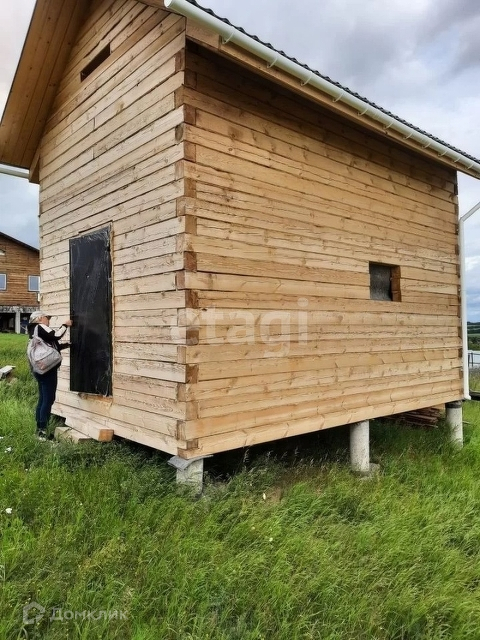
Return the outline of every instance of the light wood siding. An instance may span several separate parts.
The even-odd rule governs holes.
[[[28,276],[38,276],[40,272],[39,267],[39,253],[34,248],[30,248],[0,233],[0,274],[6,274],[7,287],[6,291],[0,290],[0,307],[20,306],[37,307],[37,292],[28,292]]]
[[[185,457],[215,452],[432,405],[462,397],[456,173],[363,130],[192,43],[187,50],[184,98],[189,107],[185,134],[191,161],[185,163],[196,219],[196,231],[186,237],[193,265],[184,278],[197,311],[186,311],[185,320],[199,342],[186,347],[189,379],[184,396],[190,403],[190,416],[181,433],[186,441],[196,441],[196,448],[182,453]],[[401,302],[370,300],[369,261],[399,266]]]
[[[182,167],[185,146],[181,139],[184,108],[178,92],[184,80],[185,19],[133,0],[95,1],[78,35],[57,93],[40,146],[41,266],[43,302],[61,318],[69,314],[69,239],[110,224],[112,232],[114,346],[113,397],[103,398],[70,392],[68,351],[62,365],[55,411],[81,427],[82,421],[112,428],[116,434],[176,454],[178,423],[186,417],[186,403],[178,399],[180,385],[185,382],[185,330],[178,328],[178,309],[185,308],[185,291],[176,289],[176,271],[183,269],[185,220],[182,197],[185,191]],[[82,82],[81,72],[107,44],[112,53]]]

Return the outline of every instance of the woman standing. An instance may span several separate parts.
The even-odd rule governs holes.
[[[57,366],[43,374],[39,374],[32,372],[38,383],[39,395],[36,411],[36,434],[41,439],[47,438],[47,427],[51,412],[51,408],[55,400],[58,380],[58,370],[60,363]],[[63,337],[66,332],[68,327],[72,326],[72,321],[68,319],[64,321],[58,330],[51,329],[49,325],[51,316],[46,314],[44,311],[39,310],[32,313],[29,318],[28,331],[29,337],[32,338],[35,330],[38,326],[37,336],[59,351],[69,347],[70,343],[59,344],[59,340]]]

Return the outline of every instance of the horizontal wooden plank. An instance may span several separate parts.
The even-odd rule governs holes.
[[[131,180],[132,176],[123,176],[123,190],[119,183],[115,189],[115,182],[111,180],[109,186],[97,193],[98,199],[93,195],[93,200],[85,205],[81,200],[69,206],[74,207],[75,229],[84,231],[89,230],[92,225],[99,226],[111,220],[118,210],[122,210],[130,206],[132,211],[144,208],[149,208],[155,203],[161,202],[162,190],[173,195],[184,190],[180,181],[176,182],[175,169],[173,165],[161,169],[154,161],[148,168],[152,173],[137,180]],[[42,234],[48,234],[58,232],[66,227],[71,228],[71,212],[63,212],[61,210],[57,212],[57,218],[50,216],[46,220],[41,212]]]
[[[341,314],[347,312],[359,312],[385,314],[432,315],[434,312],[440,316],[456,316],[458,321],[459,311],[458,300],[456,305],[418,301],[414,303],[373,300],[369,298],[359,299],[340,297],[306,296],[306,300],[308,309],[325,313],[331,312]],[[306,304],[301,292],[297,296],[276,294],[265,295],[257,292],[233,292],[205,291],[197,292],[198,304],[199,309],[208,309],[214,306],[216,313],[226,310],[245,310],[262,312],[266,309],[280,310],[289,309],[299,310]],[[314,316],[315,322],[321,322],[322,313]],[[193,310],[190,314],[190,322],[194,314]],[[340,294],[337,289],[336,294]]]
[[[188,364],[203,363],[215,363],[252,360],[308,356],[309,358],[349,354],[353,357],[361,357],[367,353],[372,356],[386,352],[392,352],[397,348],[403,355],[407,352],[418,352],[423,353],[428,350],[440,349],[460,349],[462,345],[461,339],[458,335],[440,340],[434,335],[419,339],[414,336],[382,338],[377,339],[363,338],[353,334],[348,338],[340,340],[334,336],[330,340],[326,335],[318,340],[307,339],[295,341],[289,340],[279,340],[269,334],[269,323],[264,324],[254,342],[247,338],[242,342],[235,344],[228,343],[216,348],[210,345],[203,345],[187,346],[187,360]],[[271,324],[275,321],[273,315],[269,320]],[[281,318],[276,322],[282,322]]]
[[[175,273],[171,272],[159,275],[141,276],[137,278],[133,278],[128,280],[114,280],[114,295],[120,297],[134,295],[157,293],[168,291],[172,291],[176,290]]]
[[[151,57],[171,41],[183,33],[184,22],[182,18],[170,14],[165,20],[161,14],[153,16],[151,20],[145,24],[110,57],[102,67],[102,73],[94,74],[92,78],[81,84],[80,89],[63,100],[61,95],[49,117],[44,136],[43,143],[47,144],[53,140],[67,127],[75,120],[80,125],[84,123],[79,116],[89,119],[98,115],[107,105],[99,99],[108,95],[112,103],[134,88],[139,80],[139,76]],[[154,26],[161,23],[164,27],[164,32],[161,36]],[[177,45],[182,48],[182,39]],[[129,82],[123,82],[129,77]]]
[[[354,147],[357,155],[370,159],[373,154],[381,154],[381,165],[391,170],[397,169],[406,176],[417,177],[429,184],[435,184],[454,193],[454,171],[419,154],[417,145],[413,144],[414,154],[388,137],[392,132],[383,128],[379,122],[372,123],[355,112],[352,125],[351,118],[351,109],[341,102],[332,101],[331,96],[323,96],[322,107],[315,106],[310,97],[318,99],[322,94],[307,84],[302,87],[298,87],[298,80],[290,77],[286,84],[275,82],[281,74],[277,68],[265,66],[264,62],[256,59],[253,65],[246,63],[250,55],[245,51],[227,43],[220,44],[221,56],[210,53],[205,48],[197,49],[187,46],[186,64],[189,73],[195,77],[194,86],[208,96],[218,96],[220,101],[232,103],[239,104],[246,117],[251,113],[263,115],[266,110],[270,122],[284,125],[287,118],[287,128],[301,134],[311,131],[316,125],[338,133],[339,140],[336,145],[342,150]],[[380,135],[371,134],[371,129],[380,126]],[[191,33],[192,25],[187,23],[187,34]],[[217,38],[214,46],[216,50],[221,41]],[[228,62],[225,57],[234,57]],[[415,172],[411,171],[415,162]],[[246,70],[245,65],[254,71]],[[410,145],[404,139],[403,144]]]
[[[114,386],[113,391],[115,401],[124,406],[143,412],[143,411],[172,417],[181,420],[185,420],[187,413],[187,407],[185,402],[181,402],[176,399],[168,399],[155,395],[147,394],[129,389],[124,389]]]
[[[176,345],[186,345],[188,342],[188,331],[185,327],[169,326],[165,327],[151,326],[146,326],[142,318],[137,318],[137,326],[115,326],[115,339],[117,343],[121,342],[134,343],[154,343]]]
[[[379,261],[379,254],[385,263],[402,264],[402,277],[435,279],[438,272],[449,276],[458,274],[459,269],[450,255],[450,262],[442,262],[437,254],[418,253],[403,247],[403,251],[393,242],[376,242],[374,238],[358,234],[336,234],[327,227],[321,228],[308,228],[303,231],[295,228],[291,221],[277,224],[271,219],[266,221],[265,225],[251,226],[250,220],[232,218],[231,207],[229,222],[210,218],[207,220],[201,217],[197,220],[197,236],[240,242],[245,245],[259,245],[301,251],[309,255],[319,254],[334,268],[354,270],[365,270],[364,261]],[[432,270],[435,274],[425,273]]]
[[[426,209],[425,205],[407,210],[399,200],[390,200],[385,197],[377,199],[364,191],[352,192],[343,189],[339,192],[338,188],[331,184],[329,180],[315,181],[287,173],[276,168],[265,167],[237,157],[225,152],[213,151],[197,145],[196,150],[196,161],[198,165],[233,175],[249,179],[255,176],[255,180],[276,189],[288,189],[291,195],[295,194],[300,201],[319,198],[335,203],[340,202],[345,205],[368,212],[376,217],[382,217],[386,216],[390,219],[425,227],[425,231],[430,227],[433,236],[437,229],[435,211]],[[450,221],[444,220],[442,226],[443,235],[454,235],[456,231],[456,220],[452,211]]]
[[[185,365],[160,361],[148,360],[142,360],[122,358],[118,358],[114,364],[116,372],[126,375],[137,376],[175,382],[186,382],[186,369]]]
[[[129,391],[141,394],[153,396],[170,400],[175,400],[179,399],[179,383],[163,380],[158,380],[150,378],[146,378],[139,376],[132,376],[121,374],[114,370],[113,383],[114,396],[116,390]]]
[[[358,408],[347,411],[343,410],[336,413],[329,413],[324,416],[316,415],[304,418],[298,418],[278,424],[252,427],[229,432],[219,435],[215,434],[198,439],[196,449],[180,449],[179,453],[182,457],[187,458],[211,454],[254,445],[270,441],[343,425],[365,420],[388,416],[448,402],[455,400],[462,396],[462,392],[455,389],[447,392],[430,394],[426,391],[424,396],[401,401],[391,402],[379,405]]]
[[[214,114],[210,95],[207,110],[203,110],[199,104],[196,113],[195,128],[189,128],[194,143],[201,144],[221,143],[227,139],[227,144],[243,149],[253,148],[266,157],[271,154],[284,159],[292,158],[329,171],[353,180],[359,180],[367,186],[376,186],[390,193],[402,193],[409,199],[415,197],[428,204],[441,200],[440,208],[451,212],[453,203],[453,185],[447,190],[416,179],[397,170],[385,167],[386,156],[375,155],[350,139],[343,138],[341,146],[335,143],[335,127],[325,130],[325,124],[295,134],[287,126],[283,132],[280,126],[269,119],[272,110],[265,110],[263,117],[244,113],[241,119],[236,117],[235,110],[227,107],[227,116],[222,103]],[[202,130],[209,133],[207,138]]]
[[[368,405],[371,394],[391,391],[391,398],[397,393],[392,389],[414,389],[423,384],[439,385],[444,383],[453,382],[460,383],[460,369],[455,370],[427,373],[415,379],[410,375],[402,376],[396,376],[392,384],[392,380],[387,378],[377,378],[370,380],[365,385],[365,380],[349,380],[342,383],[326,384],[317,384],[311,387],[293,388],[282,390],[281,394],[270,395],[264,391],[253,394],[239,395],[232,398],[218,397],[209,400],[199,401],[196,405],[197,417],[203,419],[211,417],[228,416],[234,413],[241,413],[245,411],[258,411],[265,410],[274,406],[280,406],[295,403],[297,406],[316,401],[321,405],[330,399],[341,404],[342,400],[363,394]]]
[[[369,297],[369,279],[367,275],[349,272],[329,270],[312,266],[303,266],[299,258],[295,264],[294,259],[288,261],[276,260],[253,260],[234,256],[230,257],[216,253],[196,253],[196,262],[198,271],[243,275],[255,275],[259,273],[275,278],[279,276],[285,279],[296,280],[304,280],[308,282],[316,282],[325,296],[332,296],[341,293],[342,297],[362,299]],[[354,284],[348,284],[349,279]]]
[[[385,390],[370,392],[366,390],[361,393],[345,397],[338,396],[322,400],[318,399],[289,404],[277,404],[260,410],[250,411],[245,407],[237,413],[187,421],[183,435],[187,440],[229,432],[236,432],[254,427],[261,427],[271,424],[276,424],[281,433],[285,424],[292,420],[318,416],[324,417],[344,411],[347,416],[349,411],[362,410],[369,408],[376,411],[379,406],[403,402],[413,402],[416,398],[454,392],[461,393],[461,382],[448,380],[444,382],[435,382],[408,386]]]
[[[178,321],[178,313],[176,309],[158,309],[153,313],[148,310],[135,310],[119,311],[114,308],[114,323],[116,328],[123,327],[165,327],[176,326]]]
[[[177,180],[166,184],[160,188],[142,195],[127,202],[118,204],[111,208],[104,209],[100,207],[98,212],[92,209],[90,216],[85,219],[77,220],[68,225],[57,228],[52,224],[47,227],[48,231],[44,236],[44,244],[41,251],[47,257],[68,250],[68,240],[93,228],[98,228],[108,223],[115,217],[115,233],[120,235],[144,227],[175,217],[177,208],[176,199],[183,191],[183,180]]]
[[[187,448],[187,443],[173,436],[138,427],[134,424],[123,422],[117,419],[105,418],[97,414],[93,414],[96,422],[102,422],[106,428],[110,428],[114,430],[114,435],[157,449],[164,451],[173,455],[177,454],[179,446]],[[67,404],[56,402],[53,408],[54,414],[66,418],[70,416],[78,419],[84,417],[87,419],[92,416],[92,412],[88,410],[82,411]]]
[[[345,325],[341,327],[334,326],[312,325],[298,317],[272,316],[266,318],[266,322],[255,323],[253,318],[242,312],[233,322],[225,324],[217,322],[205,322],[197,328],[197,339],[199,345],[252,344],[265,342],[269,344],[282,343],[287,344],[291,343],[334,339],[338,341],[350,340],[353,336],[359,339],[371,341],[393,337],[407,339],[411,337],[436,339],[437,343],[446,339],[458,338],[460,332],[458,328],[454,327],[449,328],[409,326],[403,327],[382,326],[380,321],[368,327],[360,325]],[[225,316],[219,319],[225,321]]]
[[[143,428],[162,434],[176,437],[177,433],[177,419],[158,413],[141,410],[130,407],[123,406],[118,402],[103,402],[91,397],[82,397],[78,394],[58,390],[57,395],[59,404],[107,418],[128,424],[136,425],[137,429]]]
[[[347,353],[318,357],[313,356],[273,358],[265,358],[246,360],[232,360],[228,362],[206,362],[198,365],[198,381],[221,379],[230,377],[233,369],[238,376],[247,375],[269,375],[273,373],[316,370],[335,370],[351,366],[353,354]],[[459,349],[442,349],[440,344],[439,349],[428,349],[421,351],[387,351],[375,353],[356,353],[354,357],[357,365],[373,367],[380,365],[397,363],[416,362],[432,359],[437,360],[443,359],[447,360],[454,359],[461,361]]]
[[[154,274],[163,274],[184,269],[184,252],[180,251],[162,256],[144,259],[120,265],[115,269],[116,277],[121,280],[126,280]]]
[[[120,250],[139,245],[142,245],[147,242],[153,242],[159,240],[185,232],[185,216],[181,216],[159,221],[149,225],[145,225],[141,217],[139,227],[120,234],[115,224],[114,251],[117,252]]]
[[[286,193],[269,192],[252,182],[239,180],[238,187],[218,172],[208,172],[207,183],[202,182],[201,175],[197,174],[196,191],[196,216],[209,221],[219,221],[267,230],[273,232],[280,230],[306,237],[311,233],[311,239],[318,237],[320,241],[326,242],[327,246],[349,245],[354,257],[359,250],[364,255],[376,256],[376,260],[396,264],[400,260],[406,260],[413,255],[419,262],[423,259],[453,264],[458,258],[453,254],[452,241],[443,242],[430,236],[427,229],[408,228],[394,220],[388,227],[386,218],[377,219],[337,203],[320,202],[316,205],[304,201],[300,203]]]
[[[254,134],[251,144],[239,142],[236,129],[234,140],[229,136],[221,135],[214,129],[204,129],[199,127],[215,127],[201,118],[202,111],[197,109],[196,126],[186,127],[186,138],[189,142],[210,150],[224,153],[227,148],[229,155],[263,167],[267,167],[291,176],[301,176],[313,181],[332,186],[341,191],[356,194],[364,192],[372,200],[395,204],[405,210],[415,211],[423,222],[423,215],[429,214],[431,218],[437,218],[443,222],[452,223],[455,219],[455,207],[453,202],[433,197],[426,194],[393,184],[391,180],[374,180],[369,173],[357,171],[351,168],[351,155],[346,157],[343,164],[330,160],[320,161],[311,148],[314,144],[305,135],[292,144],[275,144],[274,151],[261,149],[261,140],[267,138]]]
[[[396,376],[407,376],[411,379],[423,378],[445,371],[450,373],[453,378],[461,374],[461,363],[459,358],[451,359],[436,358],[432,356],[427,360],[419,360],[415,362],[403,362],[395,361],[387,364],[359,365],[355,359],[348,364],[340,368],[322,369],[315,368],[315,362],[311,361],[311,369],[271,373],[266,379],[262,374],[245,376],[232,376],[222,379],[202,381],[188,384],[179,390],[185,400],[201,401],[222,399],[235,405],[237,396],[247,396],[263,392],[270,395],[282,395],[285,390],[296,389],[318,385],[344,384],[345,382],[366,381],[372,381],[385,378],[390,380],[395,387]]]
[[[133,359],[164,362],[179,363],[179,357],[178,353],[179,349],[178,345],[154,342],[148,343],[130,342],[132,343],[115,341],[114,346],[114,356],[117,360],[124,359]]]
[[[351,284],[363,283],[368,272],[368,262],[364,260],[359,260],[347,255],[346,251],[340,256],[333,257],[322,253],[320,246],[316,251],[302,244],[297,244],[293,238],[289,245],[276,245],[265,239],[263,243],[249,243],[238,239],[218,238],[213,236],[199,235],[186,235],[187,249],[198,253],[215,253],[215,255],[254,260],[259,260],[310,267],[314,267],[324,272],[326,282],[336,281],[337,276]]]
[[[185,176],[195,181],[198,199],[208,201],[217,199],[223,205],[230,201],[234,210],[238,201],[256,199],[258,203],[264,202],[265,208],[269,215],[284,216],[289,220],[300,220],[359,235],[367,234],[379,238],[390,238],[390,242],[397,241],[441,253],[451,253],[457,244],[454,225],[451,226],[451,233],[444,233],[433,225],[427,227],[416,222],[415,217],[403,219],[399,210],[397,218],[379,210],[373,216],[364,198],[365,209],[332,194],[325,194],[319,189],[317,193],[294,193],[288,189],[284,179],[274,186],[266,182],[257,180],[256,173],[250,168],[250,177],[241,174],[237,175],[225,170],[228,165],[222,168],[206,165],[200,166],[187,163],[185,167]],[[334,198],[329,200],[326,195]]]

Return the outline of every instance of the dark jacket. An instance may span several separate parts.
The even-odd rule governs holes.
[[[43,324],[33,323],[28,323],[28,334],[30,338],[32,338],[36,327],[38,327],[38,336],[47,343],[60,351],[71,346],[68,342],[60,344],[59,340],[63,337],[67,329],[67,325],[62,325],[59,329],[55,330]]]

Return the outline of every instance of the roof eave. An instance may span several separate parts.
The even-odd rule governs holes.
[[[72,47],[90,0],[37,0],[35,5],[30,24],[0,125],[0,163],[23,169],[30,169],[33,160],[61,78]]]
[[[39,254],[39,249],[38,249],[11,236],[0,231],[0,239],[3,237],[25,248],[35,252],[35,253]]]

